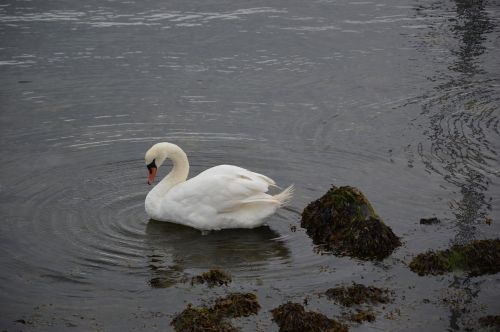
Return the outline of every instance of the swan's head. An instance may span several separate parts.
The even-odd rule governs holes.
[[[145,155],[145,162],[149,172],[148,179],[148,184],[151,185],[154,181],[158,168],[163,164],[165,160],[168,156],[167,150],[164,145],[166,143],[157,143],[148,150]]]

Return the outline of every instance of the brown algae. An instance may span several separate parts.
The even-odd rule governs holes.
[[[365,321],[372,322],[376,320],[376,316],[375,315],[372,311],[368,310],[359,310],[355,313],[353,313],[346,317],[349,320],[357,323],[361,323]]]
[[[173,326],[176,332],[207,332],[207,331],[234,332],[238,330],[224,320],[219,315],[208,308],[203,307],[199,308],[195,308],[189,305],[186,309],[179,314],[171,321],[170,325]]]
[[[178,332],[232,332],[238,330],[229,323],[226,318],[246,317],[257,313],[260,308],[256,295],[251,293],[232,293],[225,297],[216,299],[214,305],[210,307],[193,307],[190,303],[186,309],[174,317],[170,324]]]
[[[374,304],[379,303],[386,303],[390,302],[389,292],[387,289],[383,289],[372,286],[367,286],[359,284],[353,282],[353,285],[348,287],[342,286],[328,289],[325,294],[328,298],[337,302],[344,306],[349,306],[358,305],[366,303],[370,303]]]
[[[420,224],[427,225],[429,225],[441,223],[441,220],[435,217],[430,217],[432,218],[421,218],[420,220]]]
[[[418,255],[413,259],[409,265],[410,269],[420,275],[439,275],[454,271],[463,271],[467,272],[469,276],[477,276],[487,274],[494,274],[500,272],[500,239],[488,240],[477,240],[465,245],[454,245],[449,249],[434,251],[430,251]]]
[[[216,300],[212,310],[223,316],[228,317],[237,317],[248,316],[252,315],[257,314],[260,308],[256,295],[252,293],[233,293],[223,298],[220,298]]]
[[[347,332],[348,328],[344,325],[319,313],[311,311],[305,311],[304,307],[301,304],[288,302],[279,306],[271,311],[273,318],[280,328],[279,332],[301,332],[305,331],[312,332]]]
[[[210,287],[226,285],[232,281],[230,274],[224,271],[217,269],[212,269],[197,276],[193,277],[191,280],[191,284],[202,284],[206,283]]]
[[[310,203],[302,212],[301,226],[306,229],[307,234],[312,238],[314,243],[341,255],[346,255],[362,259],[375,259],[380,260],[391,254],[395,248],[401,245],[400,240],[375,212],[367,198],[356,188],[347,186],[339,187],[332,186],[330,190],[319,199]]]
[[[483,327],[489,327],[493,328],[497,331],[500,331],[500,315],[490,315],[486,316],[479,318],[479,325]]]

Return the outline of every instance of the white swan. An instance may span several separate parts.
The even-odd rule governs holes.
[[[224,165],[213,167],[186,181],[189,171],[189,165],[187,157],[183,150],[175,144],[164,142],[153,145],[146,153],[145,162],[149,171],[148,184],[153,183],[157,170],[167,158],[172,159],[173,165],[171,172],[148,193],[145,202],[145,208],[148,215],[153,219],[163,221],[168,221],[192,227],[203,231],[233,228],[253,228],[264,224],[264,219],[272,214],[291,199],[293,192],[293,185],[273,196],[266,193],[269,186],[275,186],[275,182],[268,177],[236,166]]]

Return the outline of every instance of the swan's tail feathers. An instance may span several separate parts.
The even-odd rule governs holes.
[[[293,196],[295,188],[293,184],[291,185],[278,194],[273,196],[279,203],[280,206],[283,206],[289,204]]]

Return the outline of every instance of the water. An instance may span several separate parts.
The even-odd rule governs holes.
[[[285,301],[308,302],[308,308],[336,317],[343,309],[317,294],[331,287],[353,281],[391,288],[395,293],[394,304],[376,308],[376,322],[351,326],[351,331],[458,330],[475,327],[477,316],[499,313],[499,275],[470,278],[463,276],[419,277],[405,266],[417,253],[475,239],[500,236],[499,137],[500,67],[500,7],[496,1],[470,0],[406,1],[220,1],[53,1],[26,1],[4,1],[0,5],[0,96],[1,100],[0,247],[0,325],[4,330],[45,331],[87,330],[168,331],[170,319],[190,302],[198,306],[232,291],[255,291],[263,308],[257,316],[233,321],[245,331],[278,331],[268,311]],[[143,155],[153,142],[172,141],[186,150],[191,164],[191,176],[220,163],[239,165],[270,176],[282,186],[295,183],[297,190],[292,204],[269,219],[267,228],[218,232],[203,236],[193,229],[148,220],[142,204],[148,190]],[[299,225],[301,212],[307,203],[321,196],[332,184],[357,186],[369,197],[380,216],[404,240],[404,245],[380,264],[319,253]],[[187,279],[215,266],[231,272],[234,281],[229,287],[212,289],[183,282]],[[419,218],[437,216],[443,221],[439,226],[420,226]],[[151,288],[150,279],[162,279],[166,288]]]

